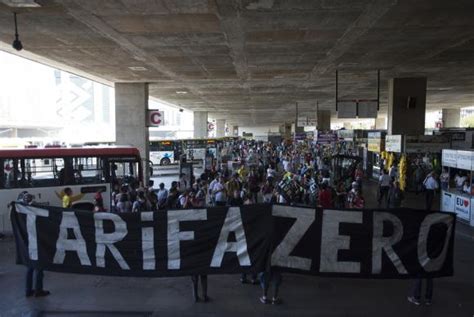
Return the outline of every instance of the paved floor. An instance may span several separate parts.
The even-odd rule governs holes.
[[[228,275],[209,276],[211,302],[195,304],[192,299],[190,278],[128,278],[104,277],[46,272],[45,284],[53,295],[40,299],[27,299],[23,296],[24,268],[14,264],[14,242],[10,239],[0,241],[0,316],[53,316],[57,317],[70,316],[84,317],[97,316],[105,317],[114,316],[200,316],[204,317],[221,316],[355,316],[461,316],[474,317],[474,230],[458,223],[455,246],[455,276],[435,280],[435,290],[433,306],[414,306],[405,301],[410,282],[401,280],[374,280],[312,277],[289,274],[285,274],[281,292],[284,303],[279,306],[263,305],[258,300],[261,291],[258,286],[240,284],[237,276]],[[423,197],[409,194],[405,206],[422,207]],[[374,207],[374,185],[368,185],[365,192],[369,207]]]

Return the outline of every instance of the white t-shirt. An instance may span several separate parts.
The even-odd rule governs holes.
[[[290,161],[286,160],[283,160],[282,164],[283,164],[284,171],[288,172],[292,171],[290,169]]]
[[[457,175],[455,178],[456,187],[460,188],[463,186],[465,179],[466,181],[466,176],[461,176]]]
[[[278,195],[278,203],[284,204],[288,203],[287,202],[283,195],[279,194],[281,195]]]
[[[217,192],[216,194],[215,195],[215,201],[220,202],[225,202],[226,200],[226,195],[224,189],[224,185],[219,182],[214,185],[213,192]],[[218,192],[216,191],[220,191]]]
[[[217,179],[214,179],[210,184],[208,189],[209,193],[213,193],[215,185],[219,182],[218,181]]]
[[[165,201],[167,199],[168,195],[168,190],[164,188],[165,189],[160,189],[157,193],[157,198],[159,202]]]
[[[429,176],[424,180],[423,184],[425,185],[426,189],[431,190],[436,190],[438,187],[438,183],[434,177],[430,176]],[[462,185],[461,186],[462,188]]]
[[[270,168],[268,168],[267,171],[267,178],[270,177],[271,177],[275,178],[276,174],[276,171],[274,169]]]

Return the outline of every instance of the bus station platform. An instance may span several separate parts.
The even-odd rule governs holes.
[[[209,295],[211,299],[208,303],[193,303],[191,277],[165,278],[134,278],[68,274],[45,272],[45,289],[51,291],[51,295],[44,298],[24,298],[25,267],[15,264],[15,244],[10,236],[0,242],[0,285],[2,292],[0,299],[0,316],[56,316],[100,317],[117,316],[196,316],[200,317],[231,316],[366,316],[473,316],[474,312],[473,292],[474,286],[474,275],[472,271],[474,264],[474,229],[458,222],[456,226],[454,261],[455,273],[453,277],[434,279],[434,294],[432,306],[415,306],[407,301],[407,296],[411,288],[412,280],[379,280],[311,277],[294,274],[284,274],[280,294],[283,301],[281,305],[264,305],[258,300],[261,293],[260,286],[240,283],[238,275],[209,275]],[[376,207],[375,193],[377,188],[374,182],[365,183],[364,190],[368,208]],[[408,192],[404,206],[423,208],[424,196]]]

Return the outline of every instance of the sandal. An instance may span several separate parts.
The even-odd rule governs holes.
[[[268,299],[264,296],[263,296],[259,298],[261,303],[266,304],[270,303],[269,302]]]

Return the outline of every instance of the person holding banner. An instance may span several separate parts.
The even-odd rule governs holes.
[[[81,199],[86,195],[82,193],[77,195],[73,195],[73,190],[69,187],[67,187],[60,193],[55,192],[58,198],[62,199],[62,207],[65,208],[70,208],[72,207],[72,203]]]
[[[407,298],[409,302],[417,306],[421,304],[421,300],[422,278],[418,278],[415,282],[413,286],[412,295]],[[427,278],[426,281],[425,303],[426,306],[431,306],[432,302],[433,288],[433,279],[431,278]]]
[[[25,296],[28,297],[34,296],[35,297],[42,297],[50,295],[49,291],[43,289],[43,284],[44,274],[42,269],[36,269],[31,267],[27,267],[26,278],[26,283]],[[26,204],[29,205],[33,204],[34,196],[30,194],[26,191],[23,191],[19,196],[17,200]],[[34,277],[34,283],[32,282]]]
[[[266,304],[270,303],[274,305],[281,304],[281,300],[279,297],[279,288],[282,282],[282,275],[278,270],[271,270],[259,273],[259,277],[262,290],[262,295],[260,298],[261,303]],[[271,283],[273,286],[273,295],[272,300],[268,299],[268,292]]]
[[[202,297],[203,302],[208,302],[210,299],[207,294],[208,282],[208,280],[207,275],[192,275],[191,277],[193,285],[193,297],[195,301],[195,302],[199,302],[201,299],[199,296],[198,286],[199,282],[199,278],[201,281],[201,287],[203,298]]]

